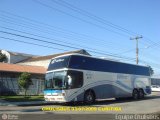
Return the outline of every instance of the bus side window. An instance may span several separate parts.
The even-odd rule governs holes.
[[[68,85],[68,88],[72,89],[75,88],[80,88],[83,84],[83,73],[78,71],[71,71],[71,69],[68,73],[67,77],[68,79],[68,83],[67,81]]]

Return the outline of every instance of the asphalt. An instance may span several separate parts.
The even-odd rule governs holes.
[[[0,99],[0,106],[30,106],[43,105],[50,105],[54,103],[52,102],[40,101],[36,101],[22,102],[10,102],[3,100]]]
[[[11,102],[0,99],[0,106],[36,106],[47,105],[51,105],[56,104],[54,102],[42,101],[36,101],[22,102]],[[150,96],[156,96],[154,95],[158,96],[156,95],[160,96],[160,92],[152,92],[152,95]]]
[[[42,111],[42,108],[57,107],[73,107],[60,104],[50,103],[42,101],[26,102],[9,102],[2,100],[0,100],[0,120],[1,120],[1,116],[5,116],[6,115],[9,117],[18,118],[18,120],[37,120],[35,119],[42,120],[46,119],[57,120],[91,120],[112,120],[116,119],[117,120],[121,120],[122,116],[126,115],[130,117],[134,116],[136,120],[139,115],[144,116],[149,114],[153,117],[154,116],[159,118],[155,119],[156,120],[160,120],[160,109],[159,105],[160,101],[160,93],[156,92],[142,100],[139,100],[135,101],[131,99],[118,100],[109,100],[96,102],[95,104],[88,106],[81,104],[83,105],[79,105],[76,107],[111,107],[117,107],[117,106],[122,108],[122,111],[118,112],[110,111],[95,111],[97,112],[91,111],[64,111],[65,112],[57,111]],[[143,120],[149,120],[147,119],[140,119]]]

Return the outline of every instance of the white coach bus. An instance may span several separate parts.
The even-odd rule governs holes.
[[[151,89],[150,72],[149,67],[131,64],[119,62],[111,60],[107,60],[79,54],[69,54],[67,55],[60,56],[51,60],[50,64],[47,71],[45,78],[45,82],[44,97],[46,101],[62,102],[83,101],[87,103],[91,103],[95,102],[95,100],[111,98],[133,97],[135,99],[141,99],[146,95],[151,94]]]

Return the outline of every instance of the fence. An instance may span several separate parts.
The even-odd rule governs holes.
[[[15,94],[16,95],[20,95],[24,94],[24,90],[20,89],[18,85],[18,78],[6,77],[4,77],[0,76],[0,95],[11,95]],[[33,84],[29,86],[29,89],[27,91],[27,95],[36,95],[43,94],[44,84],[44,80],[42,79],[36,79],[32,78],[32,82]]]

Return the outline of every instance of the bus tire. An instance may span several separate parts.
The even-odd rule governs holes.
[[[135,100],[137,100],[139,96],[139,93],[137,89],[134,89],[132,93],[132,98]]]
[[[140,89],[139,92],[139,99],[143,99],[144,97],[144,93],[143,89]]]
[[[93,91],[91,90],[89,90],[85,92],[84,97],[84,102],[87,104],[93,104],[95,101],[95,95]]]

